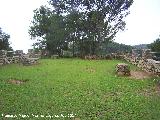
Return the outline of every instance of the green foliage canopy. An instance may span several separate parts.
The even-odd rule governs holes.
[[[160,52],[160,38],[157,39],[152,43],[149,45],[149,49],[150,47],[152,51],[156,52]]]
[[[2,31],[1,27],[0,29],[0,50],[12,50],[12,48],[10,46],[9,39],[10,37],[11,36]]]
[[[129,14],[129,8],[132,4],[134,0],[50,0],[49,4],[53,7],[47,8],[46,6],[42,6],[34,11],[34,16],[32,24],[30,27],[29,33],[33,38],[37,38],[41,37],[42,38],[39,42],[38,46],[45,46],[45,48],[53,53],[56,51],[60,51],[66,49],[68,49],[67,44],[72,44],[73,53],[74,55],[75,49],[79,51],[80,55],[83,56],[87,54],[97,54],[101,47],[104,42],[108,41],[112,41],[116,34],[120,30],[124,30],[125,24],[124,18]]]

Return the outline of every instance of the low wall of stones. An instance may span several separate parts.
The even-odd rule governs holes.
[[[151,55],[149,51],[150,50],[143,50],[142,52],[142,56],[140,57],[137,55],[136,57],[135,54],[128,54],[124,55],[124,60],[125,60],[132,64],[137,66],[143,70],[147,72],[154,73],[152,74],[160,75],[160,61],[153,60]],[[133,51],[132,53],[134,53]]]
[[[0,50],[0,65],[8,64],[17,63],[22,63],[24,65],[29,65],[37,63],[37,61],[40,57],[40,54],[37,53],[36,55],[33,51],[31,52],[30,53],[31,49],[30,48],[30,52],[29,50],[27,54],[25,54],[24,55],[23,50],[9,51],[4,50]]]
[[[84,56],[84,59],[89,60],[101,60],[105,59],[106,60],[119,59],[123,59],[124,57],[124,55],[123,54],[111,53],[112,54],[102,55],[88,55]]]

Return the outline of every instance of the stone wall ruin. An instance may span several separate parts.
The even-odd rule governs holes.
[[[124,59],[130,63],[133,64],[137,66],[143,70],[147,72],[150,72],[157,75],[160,75],[160,61],[157,61],[152,59],[153,57],[152,53],[150,49],[143,49],[141,52],[141,56],[137,51],[139,50],[133,49],[131,54],[128,54],[124,55]]]
[[[9,51],[4,50],[0,50],[0,65],[10,64],[15,63],[22,63],[24,65],[32,65],[37,63],[39,58],[40,58],[40,54],[35,54],[32,49],[28,50],[33,52],[28,52],[27,54],[23,53],[23,50]]]

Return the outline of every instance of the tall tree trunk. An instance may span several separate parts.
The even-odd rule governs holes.
[[[84,41],[82,37],[82,40],[80,42],[80,57],[83,58],[84,58]]]
[[[73,57],[75,57],[75,40],[73,40],[73,44],[72,51]]]

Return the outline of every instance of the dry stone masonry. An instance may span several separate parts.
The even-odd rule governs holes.
[[[92,55],[88,55],[84,57],[84,59],[93,60],[104,59],[108,60],[115,59],[123,59],[137,66],[143,70],[147,72],[149,72],[153,73],[157,75],[160,75],[160,61],[157,61],[152,59],[153,57],[152,53],[150,49],[146,49],[140,50],[134,49],[133,48],[132,53],[123,54],[113,53],[106,55],[98,55],[100,56]],[[13,63],[21,63],[24,65],[30,65],[37,64],[39,58],[40,58],[43,53],[44,52],[37,52],[32,49],[29,49],[27,54],[25,54],[24,55],[23,50],[9,51],[4,50],[0,50],[0,65],[8,64]],[[121,64],[117,66],[117,72],[120,72],[117,74],[123,74],[128,75],[129,73],[128,69],[127,65],[123,64]],[[58,56],[53,55],[52,58],[58,58]],[[128,72],[128,73],[124,73],[124,72]],[[120,70],[121,69],[123,70]]]
[[[116,71],[117,75],[122,76],[129,76],[130,74],[130,68],[128,64],[122,63],[120,63],[116,65]]]
[[[7,56],[6,57],[7,51],[3,50],[1,50],[0,53],[0,65],[2,65],[6,63],[8,63]]]
[[[31,53],[24,54],[23,51],[24,50],[9,51],[4,50],[0,50],[0,65],[15,63],[22,63],[24,65],[30,65],[37,64],[40,57],[40,54],[34,54],[33,50]]]
[[[129,62],[137,66],[143,70],[147,72],[153,73],[157,75],[160,75],[160,61],[153,60],[152,57],[153,59],[152,53],[150,49],[144,49],[140,52],[136,52],[139,50],[133,49],[132,52],[132,54],[128,54],[124,55],[124,59]]]

